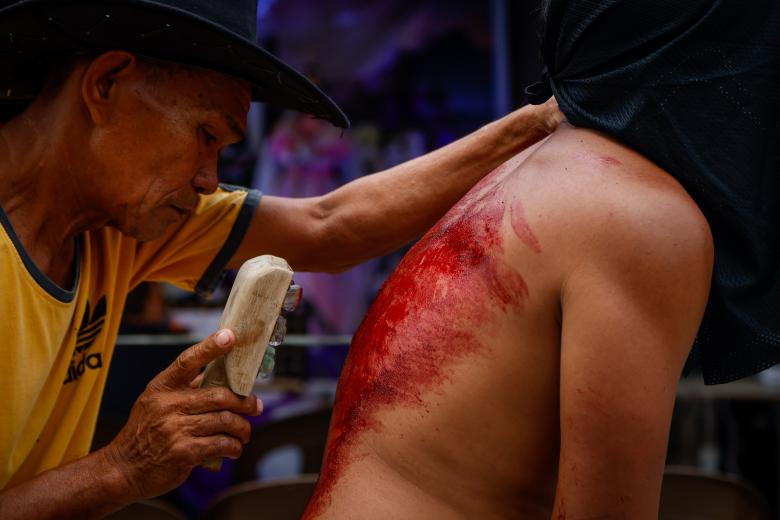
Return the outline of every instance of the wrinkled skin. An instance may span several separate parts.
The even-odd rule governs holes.
[[[243,81],[214,72],[155,61],[121,51],[110,51],[95,57],[73,59],[56,73],[36,100],[20,115],[0,127],[0,203],[35,264],[55,283],[66,288],[71,283],[76,236],[84,231],[110,225],[141,241],[157,239],[168,227],[181,222],[195,209],[199,195],[217,190],[217,159],[222,148],[241,139],[250,102],[250,86]],[[226,389],[198,389],[196,375],[210,361],[224,354],[236,340],[229,330],[225,341],[218,345],[215,335],[185,351],[172,365],[150,383],[133,408],[128,423],[115,440],[104,449],[0,493],[0,518],[100,517],[132,500],[163,494],[181,483],[194,467],[211,458],[238,457],[251,429],[245,416],[259,414],[262,404],[253,396],[243,399]]]
[[[181,354],[170,367],[153,379],[135,403],[127,423],[120,433],[105,450],[107,456],[121,470],[137,496],[153,496],[174,488],[183,482],[194,468],[205,460],[221,457],[236,458],[241,454],[242,446],[249,441],[251,430],[249,421],[241,415],[259,415],[262,408],[260,401],[254,397],[241,398],[226,388],[199,389],[198,373],[207,363],[228,351],[236,341],[234,335],[228,331],[222,344],[218,340],[219,332]]]
[[[217,186],[217,159],[222,148],[242,138],[250,102],[250,89],[246,83],[215,72],[177,68],[170,70],[147,60],[137,65],[138,73],[129,76],[127,87],[116,94],[115,105],[103,114],[101,105],[96,102],[94,111],[104,124],[96,126],[88,145],[103,175],[110,175],[110,182],[100,183],[102,190],[100,200],[113,202],[103,208],[111,224],[126,234],[145,241],[157,238],[170,225],[181,221],[196,207],[198,193],[213,193]]]
[[[113,225],[125,234],[143,241],[157,238],[171,225],[182,222],[196,205],[198,193],[212,193],[217,187],[216,167],[220,150],[242,138],[251,97],[248,83],[216,72],[160,62],[121,51],[111,51],[92,59],[82,58],[74,61],[61,76],[54,77],[25,113],[0,127],[0,202],[34,263],[55,282],[67,287],[75,254],[74,237],[87,230]]]

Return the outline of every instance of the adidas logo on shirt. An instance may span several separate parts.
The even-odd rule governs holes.
[[[90,306],[88,301],[84,313],[77,335],[76,345],[64,384],[75,382],[89,369],[94,370],[102,367],[102,357],[101,352],[89,353],[89,348],[92,346],[102,330],[104,325],[107,305],[105,296],[102,296],[95,306],[94,310],[90,315]]]

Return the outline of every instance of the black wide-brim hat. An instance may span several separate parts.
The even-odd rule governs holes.
[[[24,0],[18,1],[0,0],[0,104],[29,102],[36,96],[41,85],[34,71],[47,60],[74,53],[120,49],[160,59],[211,69],[246,80],[253,85],[253,100],[279,105],[316,116],[344,129],[350,125],[347,117],[329,97],[302,75],[255,43],[257,18],[257,0]]]

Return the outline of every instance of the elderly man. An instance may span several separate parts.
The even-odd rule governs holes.
[[[656,519],[676,384],[695,338],[706,382],[720,383],[749,375],[780,361],[780,271],[778,119],[780,112],[780,4],[774,0],[756,0],[747,11],[739,0],[600,0],[550,0],[547,4],[543,52],[550,76],[533,90],[544,98],[554,92],[568,121],[543,142],[515,157],[475,186],[409,252],[383,288],[355,336],[338,388],[323,469],[304,519],[481,519]]]
[[[338,271],[397,247],[423,232],[488,171],[553,130],[559,117],[555,104],[521,110],[439,151],[385,172],[368,176],[321,197],[291,201],[217,186],[216,167],[220,150],[241,139],[251,100],[278,102],[346,127],[347,119],[329,99],[290,68],[254,44],[255,0],[225,3],[204,0],[52,2],[27,0],[0,3],[0,55],[4,71],[15,71],[0,80],[0,108],[5,119],[0,128],[0,271],[4,342],[1,358],[6,369],[0,387],[0,518],[95,517],[135,500],[163,493],[180,483],[196,465],[212,457],[237,457],[250,429],[242,414],[260,413],[256,398],[241,400],[225,389],[192,389],[192,381],[205,364],[228,351],[235,337],[223,330],[188,350],[152,382],[133,408],[128,424],[108,447],[87,456],[126,293],[143,280],[166,280],[190,289],[209,291],[223,267],[236,267],[249,257],[267,252],[287,258],[295,270]]]

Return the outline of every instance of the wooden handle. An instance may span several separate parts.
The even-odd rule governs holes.
[[[213,361],[206,368],[201,388],[218,386],[230,388],[234,393],[244,397],[251,395],[263,358],[292,281],[293,271],[284,259],[269,255],[264,255],[246,261],[238,272],[220,321],[220,328],[229,328],[234,332],[236,339],[235,347],[227,354]],[[202,465],[213,470],[220,470],[221,460],[208,460]]]

